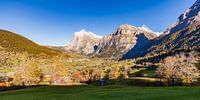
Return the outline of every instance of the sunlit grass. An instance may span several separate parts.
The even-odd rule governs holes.
[[[32,88],[17,90],[2,92],[0,92],[0,99],[3,100],[198,100],[200,97],[200,87],[149,87],[141,87],[121,86],[107,86],[103,87],[85,86],[71,86],[73,87],[55,86],[51,87],[45,86],[47,87],[40,87]]]

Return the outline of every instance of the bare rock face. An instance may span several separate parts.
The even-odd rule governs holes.
[[[170,27],[165,31],[165,34],[174,33],[181,30],[191,24],[195,22],[200,20],[200,12],[199,14],[200,8],[200,0],[198,0],[194,3],[196,4],[194,4],[182,14],[178,17],[178,21]]]
[[[117,30],[117,31],[107,36],[103,37],[100,41],[96,50],[95,55],[101,57],[107,57],[115,59],[117,58],[117,59],[121,57],[121,56],[132,48],[137,44],[138,40],[138,36],[142,34],[144,38],[146,38],[147,41],[144,42],[146,42],[151,40],[157,37],[150,29],[145,26],[141,27],[137,27],[126,24],[125,25],[121,25]]]
[[[179,17],[177,23],[176,23],[170,27],[158,38],[157,39],[156,43],[149,49],[149,51],[148,55],[161,54],[174,51],[181,50],[186,50],[190,49],[197,48],[200,46],[200,0],[197,0],[194,4]]]
[[[75,32],[73,37],[69,45],[67,45],[66,49],[72,51],[82,54],[86,55],[90,54],[94,52],[94,46],[97,45],[102,37],[95,34],[91,32],[89,32],[85,30],[81,30],[80,32]]]

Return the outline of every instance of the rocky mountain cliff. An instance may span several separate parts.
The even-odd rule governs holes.
[[[200,0],[197,0],[194,5],[187,10],[186,11],[186,12],[181,15],[178,19],[177,23],[176,23],[166,30],[162,36],[158,38],[156,42],[157,42],[156,45],[155,45],[148,50],[150,51],[148,54],[152,55],[156,53],[157,54],[170,52],[168,51],[174,51],[182,49],[188,50],[186,49],[192,49],[200,46]]]
[[[165,54],[172,52],[175,52],[179,50],[186,50],[190,49],[197,48],[200,46],[200,12],[199,14],[200,8],[200,0],[197,0],[193,6],[191,7],[184,13],[178,17],[178,21],[161,34],[158,38],[156,35],[154,35],[158,33],[151,31],[147,26],[137,27],[125,24],[120,26],[115,32],[109,35],[102,38],[84,30],[80,32],[76,32],[73,39],[71,43],[68,47],[68,50],[72,50],[77,51],[84,54],[89,54],[93,53],[93,56],[117,59],[121,58],[122,59],[129,59],[146,56],[153,56]]]
[[[95,48],[94,49],[95,45],[97,45],[102,37],[103,36],[99,36],[91,32],[89,32],[83,29],[84,30],[82,30],[79,32],[75,32],[73,37],[69,45],[67,45],[66,50],[74,51],[75,52],[86,55],[93,53]]]
[[[125,53],[137,45],[138,47],[139,45],[141,46],[147,43],[151,42],[151,40],[156,38],[157,37],[150,29],[145,26],[141,27],[137,27],[125,24],[126,25],[121,25],[117,30],[117,31],[109,35],[102,38],[99,43],[97,47],[96,51],[94,55],[100,57],[106,57],[112,58],[114,59],[119,58]]]
[[[122,57],[122,59],[127,59],[134,58],[142,56],[153,56],[165,54],[172,52],[176,52],[178,50],[186,50],[190,49],[197,48],[200,46],[200,7],[200,0],[197,0],[193,6],[191,7],[184,13],[179,17],[177,23],[176,23],[170,27],[161,35],[157,38],[151,43],[142,47],[135,49],[134,48]]]

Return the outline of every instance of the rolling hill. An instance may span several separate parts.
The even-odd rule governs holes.
[[[15,52],[27,52],[27,53],[36,55],[38,54],[55,55],[57,55],[61,54],[61,51],[56,50],[52,49],[42,46],[41,46],[26,38],[15,33],[4,30],[0,30],[0,50],[3,50]]]

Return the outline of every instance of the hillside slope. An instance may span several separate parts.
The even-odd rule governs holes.
[[[191,7],[184,13],[179,17],[177,23],[176,23],[166,30],[156,41],[155,45],[149,49],[149,51],[148,55],[161,54],[182,49],[186,49],[185,50],[189,49],[198,48],[200,45],[200,8],[200,0],[197,0],[193,6]]]
[[[123,55],[122,59],[129,59],[146,56],[147,57],[151,56],[149,57],[155,56],[160,57],[161,55],[165,55],[169,54],[173,52],[182,51],[191,51],[194,49],[198,49],[200,46],[200,4],[200,0],[197,0],[189,9],[179,17],[177,23],[176,23],[170,27],[161,35],[157,38],[153,40],[154,41],[141,47],[135,48],[129,51],[127,54]]]
[[[49,55],[57,55],[61,53],[60,51],[55,50],[47,48],[48,47],[41,46],[26,38],[17,34],[15,34],[15,33],[4,30],[0,30],[0,49],[3,50],[17,52],[26,52],[30,54],[39,54],[43,53]]]

